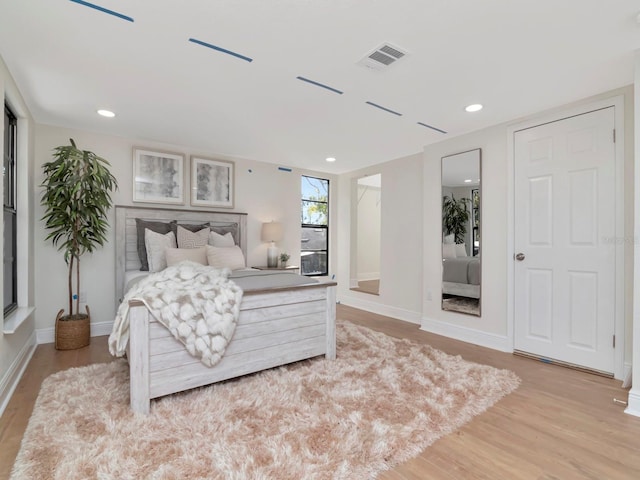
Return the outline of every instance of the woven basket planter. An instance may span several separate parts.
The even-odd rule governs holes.
[[[69,320],[62,320],[64,310],[60,310],[56,318],[55,329],[55,348],[59,350],[69,350],[78,349],[89,345],[90,341],[90,314],[89,307],[86,305],[86,314],[80,314],[76,318]]]

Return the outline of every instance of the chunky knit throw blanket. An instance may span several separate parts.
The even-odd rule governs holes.
[[[237,285],[227,278],[230,273],[228,269],[219,269],[190,262],[183,262],[159,272],[151,274],[141,280],[128,291],[118,309],[112,332],[109,338],[109,348],[112,355],[119,356],[124,355],[129,337],[129,300],[140,300],[145,304],[154,318],[168,328],[175,338],[181,341],[192,356],[199,358],[206,366],[212,366],[220,361],[234,333],[238,317],[243,292]]]

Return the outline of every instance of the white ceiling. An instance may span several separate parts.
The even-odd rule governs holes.
[[[0,0],[0,51],[37,122],[187,146],[196,151],[336,173],[342,173],[422,151],[425,145],[633,83],[633,51],[640,46],[640,28],[636,20],[640,5],[636,0],[197,0],[182,2],[171,0],[96,0],[92,3],[133,18],[133,23],[70,0]],[[407,56],[383,72],[372,71],[356,64],[362,57],[386,41],[408,52]],[[252,58],[252,63],[190,42],[191,37]],[[342,96],[296,79],[301,76],[343,91]],[[468,114],[463,107],[476,101],[486,106],[480,113]],[[96,116],[97,108],[109,108],[118,114],[113,120]],[[399,117],[366,104],[367,100],[403,114]],[[449,132],[445,135],[416,124],[421,122]],[[329,155],[338,159],[333,163],[324,162]]]
[[[441,159],[441,182],[443,186],[452,187],[468,187],[480,185],[481,167],[481,152],[477,149],[444,157]]]

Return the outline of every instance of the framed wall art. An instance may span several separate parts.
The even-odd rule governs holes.
[[[234,162],[228,161],[209,159],[195,156],[191,156],[191,205],[198,206],[233,208],[234,204]]]
[[[134,148],[133,153],[133,202],[141,202],[175,204],[184,204],[184,155],[180,154],[154,151],[141,148]]]

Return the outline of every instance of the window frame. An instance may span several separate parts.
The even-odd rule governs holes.
[[[316,177],[309,175],[301,175],[301,185],[305,178],[326,182],[326,201],[304,198],[301,187],[301,234],[304,228],[320,229],[325,230],[324,234],[326,239],[326,244],[324,249],[303,249],[301,237],[301,259],[300,274],[304,276],[328,276],[329,272],[329,224],[330,218],[329,213],[330,191],[330,180],[326,178]],[[308,203],[322,204],[326,205],[326,224],[304,223],[304,210],[305,202]],[[302,258],[305,252],[324,253],[326,259],[324,271],[317,271],[305,273]]]
[[[3,223],[8,215],[12,217],[11,226],[12,235],[11,256],[12,297],[10,303],[3,307],[3,314],[5,318],[18,309],[18,287],[17,264],[17,230],[18,226],[17,215],[17,160],[18,150],[17,146],[18,136],[18,119],[5,100],[4,109],[4,113],[6,122],[4,126],[5,131],[3,134],[6,140],[3,151],[3,178],[6,174],[7,181],[3,183],[9,191],[5,191],[3,195]],[[3,240],[3,273],[5,281],[7,277],[5,270],[7,267],[5,263],[6,256],[4,250],[6,244]],[[3,295],[3,303],[7,300]],[[6,129],[10,130],[6,135]],[[4,230],[6,236],[6,227]]]

